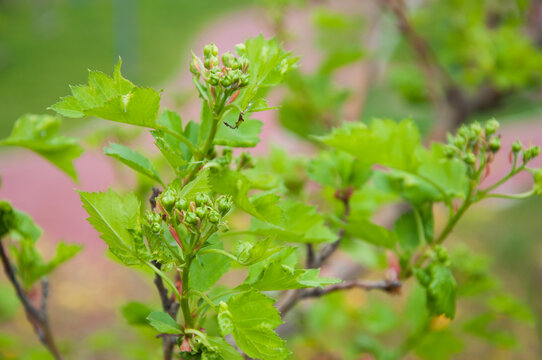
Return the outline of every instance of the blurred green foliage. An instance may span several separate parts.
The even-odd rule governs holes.
[[[20,0],[5,0],[0,3],[0,105],[2,112],[0,123],[0,137],[4,137],[20,115],[28,112],[41,113],[60,96],[66,93],[67,84],[85,83],[86,73],[80,69],[92,68],[109,69],[122,56],[128,66],[125,70],[129,77],[143,84],[160,83],[170,76],[186,56],[190,39],[199,30],[220,14],[247,4],[248,0],[227,1],[209,0],[132,0],[46,0],[42,1]]]

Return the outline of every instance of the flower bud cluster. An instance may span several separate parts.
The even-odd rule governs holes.
[[[533,159],[540,155],[541,150],[540,146],[534,145],[527,147],[525,147],[519,139],[512,144],[511,153],[515,158],[519,158],[520,154],[524,164],[526,164]]]
[[[237,96],[236,94],[239,90],[248,85],[249,81],[249,76],[248,72],[249,66],[249,59],[245,56],[241,56],[237,57],[230,52],[226,52],[219,57],[218,52],[218,47],[214,44],[209,44],[204,47],[204,55],[203,60],[193,54],[190,69],[197,81],[201,78],[216,100],[220,94],[224,94],[226,99],[232,96]]]
[[[174,227],[181,224],[185,226],[188,231],[193,232],[199,232],[208,225],[215,226],[220,225],[222,219],[232,208],[232,202],[231,197],[221,196],[213,202],[207,193],[199,193],[192,202],[178,195],[174,189],[169,188],[158,197],[156,212],[147,212],[147,219],[153,232],[157,233],[161,231],[163,222]]]
[[[473,169],[476,167],[477,159],[480,157],[485,158],[485,162],[489,163],[493,160],[494,154],[500,150],[501,146],[501,141],[500,136],[496,134],[500,126],[499,122],[492,118],[482,126],[479,122],[474,122],[468,125],[462,125],[455,136],[448,135],[448,144],[445,149],[446,156],[449,158],[459,158],[468,166]]]

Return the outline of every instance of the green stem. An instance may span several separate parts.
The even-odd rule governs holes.
[[[210,347],[211,347],[211,345],[208,340],[206,334],[198,330],[190,328],[191,329],[185,329],[185,334],[191,334],[195,335],[201,339],[205,346]]]
[[[515,194],[489,194],[485,195],[485,198],[494,198],[513,199],[524,199],[529,197],[533,195],[535,190],[531,190],[526,192]]]
[[[515,166],[513,168],[507,175],[500,180],[498,181],[494,184],[485,189],[479,191],[480,194],[486,194],[492,190],[498,187],[504,183],[512,177],[524,169],[525,169],[525,164],[522,165],[516,169]]]
[[[446,226],[441,234],[433,244],[441,244],[447,237],[472,203],[471,195],[472,191],[470,191],[462,205],[454,216],[449,219]]]
[[[182,297],[177,288],[168,276],[159,269],[149,262],[144,263],[149,267],[157,274],[162,278],[171,289],[176,296],[179,302],[180,300],[181,302]]]
[[[201,292],[193,289],[189,291],[189,295],[195,295],[201,297],[206,303],[210,305],[212,309],[216,310],[216,306],[208,296]]]
[[[223,255],[231,259],[236,262],[238,262],[238,258],[236,257],[232,254],[224,250],[220,249],[204,249],[199,252],[200,253],[202,254],[207,253],[215,253]]]
[[[238,292],[238,290],[232,289],[230,289],[220,294],[216,295],[211,298],[212,301],[216,300],[224,296]]]
[[[192,327],[192,316],[189,305],[189,290],[190,292],[189,285],[189,270],[191,265],[192,259],[192,254],[187,254],[182,275],[182,281],[183,287],[182,294],[182,298],[180,301],[181,308],[182,310],[185,323],[185,327],[190,328]]]
[[[193,154],[195,154],[197,150],[196,149],[190,142],[187,138],[171,130],[167,127],[162,125],[158,125],[153,129],[162,131],[173,136],[185,144],[190,150]]]
[[[180,254],[172,248],[167,239],[164,239],[164,242],[166,246],[176,259],[182,264],[184,263],[184,258],[182,257],[182,253]]]
[[[220,117],[216,114],[213,113],[213,117],[211,127],[208,138],[207,139],[202,149],[201,154],[202,157],[206,157],[211,148],[213,144],[214,139],[218,130],[218,126],[220,122]]]
[[[417,230],[418,240],[421,244],[425,244],[427,243],[424,232],[424,229],[421,217],[419,211],[415,208],[414,207],[413,212],[414,216]]]

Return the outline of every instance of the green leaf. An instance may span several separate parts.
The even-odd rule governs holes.
[[[323,277],[319,277],[319,269],[295,269],[289,264],[283,264],[284,260],[288,262],[296,248],[282,248],[280,251],[269,258],[262,264],[254,264],[249,270],[249,275],[241,285],[236,289],[243,290],[247,290],[251,288],[260,291],[274,291],[315,287],[322,287],[326,285],[342,282],[341,280],[332,278]]]
[[[125,304],[122,308],[122,313],[127,322],[131,325],[148,325],[147,317],[149,316],[152,311],[148,306],[140,302],[132,301]]]
[[[29,289],[37,281],[44,276],[48,275],[60,265],[73,257],[82,249],[82,245],[68,244],[61,242],[57,245],[56,253],[52,260],[48,262],[44,262],[41,256],[35,247],[35,243],[32,239],[26,238],[17,243],[20,246],[13,246],[12,249],[16,260],[18,273],[21,278],[26,289]]]
[[[356,237],[373,244],[377,246],[381,246],[387,248],[393,248],[397,240],[395,234],[387,229],[372,222],[364,218],[358,218],[353,216],[349,218],[346,228],[346,232],[352,236]]]
[[[415,171],[419,164],[416,154],[417,149],[420,147],[420,137],[417,128],[411,120],[404,120],[398,123],[392,120],[388,120],[374,119],[368,127],[361,123],[345,123],[342,127],[334,129],[328,136],[314,137],[327,145],[351,154],[363,162],[369,165],[377,164],[402,170]]]
[[[83,148],[79,145],[75,139],[58,135],[61,118],[47,115],[39,115],[25,114],[17,120],[9,137],[0,141],[0,145],[19,146],[26,148],[35,152],[43,157],[69,175],[72,179],[77,180],[77,175],[72,162],[83,153]]]
[[[236,254],[237,260],[240,264],[245,265],[251,265],[263,260],[264,260],[279,250],[279,248],[275,248],[271,247],[272,240],[273,239],[269,237],[264,240],[251,242],[247,241],[243,241],[237,244],[236,249]]]
[[[498,320],[498,315],[492,312],[485,312],[487,313],[478,314],[464,323],[463,328],[466,333],[471,334],[488,342],[503,348],[512,348],[518,345],[518,341],[513,332],[505,330],[495,329],[495,324]]]
[[[7,234],[15,227],[15,214],[14,210],[9,202],[2,200],[0,203],[0,240]]]
[[[49,273],[57,267],[70,259],[83,249],[83,245],[73,244],[68,244],[61,242],[57,244],[56,253],[54,257],[47,265],[47,273]]]
[[[205,253],[201,254],[198,254],[196,259],[192,263],[190,267],[189,278],[189,287],[199,291],[205,291],[211,288],[224,274],[228,272],[231,263],[231,259],[223,255],[215,253]],[[222,245],[218,241],[217,235],[215,233],[209,240],[210,243],[216,243],[203,249],[223,249]]]
[[[176,172],[177,174],[181,174],[183,170],[193,155],[186,145],[176,137],[161,130],[156,130],[151,132],[152,135],[155,139],[155,144]],[[192,122],[187,125],[187,129],[183,130],[181,117],[175,112],[166,109],[160,116],[157,121],[159,125],[164,126],[174,133],[185,138],[195,146],[197,139],[191,139],[188,137],[192,135],[188,131],[191,126]]]
[[[210,176],[210,180],[213,190],[219,194],[228,195],[232,196],[235,206],[255,217],[263,219],[263,216],[258,211],[254,204],[248,199],[248,193],[251,189],[251,185],[247,178],[243,174],[227,169],[222,168],[220,169],[211,169]]]
[[[307,170],[309,177],[323,185],[331,187],[335,189],[342,189],[349,186],[360,187],[368,180],[372,172],[371,167],[354,158],[353,156],[342,151],[323,151],[319,153],[317,158],[311,160]]]
[[[241,123],[238,128],[234,129],[227,126],[220,126],[216,135],[213,141],[214,145],[221,145],[233,147],[255,147],[260,141],[259,135],[261,131],[263,124],[261,121],[254,119],[247,119]],[[237,120],[234,113],[230,112],[225,117],[223,121],[229,124],[235,124]]]
[[[467,168],[464,162],[458,159],[449,159],[445,156],[443,144],[433,144],[429,151],[424,149],[418,153],[421,164],[418,170],[418,174],[429,180],[434,186],[438,186],[448,197],[464,197],[468,187],[468,179]]]
[[[432,331],[427,333],[416,347],[414,352],[424,360],[435,360],[433,359],[446,360],[458,358],[454,355],[461,353],[465,346],[462,340],[451,332],[450,330],[443,330],[439,331]]]
[[[284,201],[277,206],[283,211],[280,220],[273,223],[264,221],[254,218],[251,224],[250,231],[259,235],[276,236],[283,241],[292,242],[311,243],[330,242],[336,240],[337,235],[330,230],[325,224],[325,218],[321,214],[317,213],[316,208],[300,202],[292,201]]]
[[[179,266],[177,258],[181,257],[181,250],[175,240],[171,235],[169,231],[158,233],[154,233],[147,221],[142,221],[142,231],[144,236],[147,240],[152,259],[158,261],[162,266],[161,270],[165,272],[170,270],[175,266]],[[176,250],[177,254],[171,252]]]
[[[376,188],[388,192],[397,194],[410,203],[418,206],[427,202],[443,201],[443,196],[436,187],[416,174],[411,173],[398,170],[393,170],[388,172],[375,171],[373,178]]]
[[[315,269],[303,270],[299,269],[295,270],[289,266],[273,263],[267,265],[260,274],[259,278],[252,282],[245,282],[237,288],[241,290],[253,289],[261,291],[274,291],[316,287],[322,287],[325,285],[333,284],[341,282],[339,279],[319,277],[319,269]]]
[[[457,284],[449,268],[439,263],[434,263],[425,269],[421,270],[419,269],[414,272],[419,281],[426,289],[427,305],[429,310],[432,315],[444,315],[451,319],[453,319],[455,315],[456,295],[456,290]]]
[[[15,222],[14,227],[12,230],[11,237],[17,239],[31,239],[34,243],[39,239],[42,233],[42,229],[34,223],[33,219],[27,214],[23,212],[18,210],[14,210],[15,216]]]
[[[89,215],[88,221],[100,234],[102,239],[107,243],[111,252],[122,262],[127,265],[135,265],[146,261],[150,258],[150,254],[143,241],[139,219],[139,203],[133,192],[127,195],[122,197],[110,189],[105,193],[95,193],[79,192],[83,207]]]
[[[251,104],[255,103],[267,93],[271,87],[280,83],[287,72],[292,69],[297,59],[290,56],[290,54],[284,50],[276,39],[266,40],[261,34],[257,37],[249,39],[245,42],[245,50],[238,55],[244,55],[248,58],[250,63],[249,74],[249,85],[243,91],[235,103],[239,104],[240,108],[245,112]]]
[[[212,347],[212,355],[217,354],[221,357],[216,360],[243,360],[243,358],[236,349],[222,338],[213,336],[207,336],[207,340]],[[210,357],[211,360],[215,358]]]
[[[408,252],[414,251],[420,244],[420,238],[418,234],[418,227],[416,219],[414,212],[407,212],[402,215],[394,224],[394,232],[402,249]]]
[[[274,300],[261,293],[254,291],[248,291],[232,297],[228,300],[227,304],[221,303],[219,314],[219,325],[223,328],[231,332],[239,348],[251,357],[258,359],[273,360],[278,360],[285,359],[289,354],[285,347],[285,341],[279,338],[273,330],[282,323],[279,313],[273,305]]]
[[[138,152],[131,149],[123,145],[114,143],[110,143],[110,146],[104,150],[106,155],[113,157],[119,160],[124,164],[142,174],[156,181],[165,186],[159,175],[157,171],[152,164],[148,159]]]
[[[97,71],[89,71],[88,85],[71,86],[72,95],[63,98],[49,108],[64,116],[74,118],[79,118],[85,116],[94,116],[117,122],[146,127],[155,127],[159,108],[160,94],[150,88],[138,87],[122,77],[120,72],[121,64],[120,59],[115,68],[113,78]]]
[[[194,200],[198,193],[207,193],[211,190],[211,186],[209,177],[209,173],[208,169],[203,171],[199,172],[196,178],[181,188],[177,182],[172,184],[179,192],[179,197],[184,199],[188,201]]]
[[[161,333],[170,334],[182,334],[182,331],[180,325],[176,323],[176,322],[169,314],[160,311],[156,311],[151,313],[147,318],[147,319],[151,326]]]

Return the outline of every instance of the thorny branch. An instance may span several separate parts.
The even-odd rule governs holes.
[[[0,257],[6,274],[9,280],[15,289],[17,296],[23,305],[26,314],[29,321],[32,325],[35,332],[42,343],[50,352],[56,360],[62,360],[62,357],[57,347],[48,321],[47,312],[47,303],[49,291],[49,285],[47,280],[43,277],[41,282],[42,288],[42,296],[40,309],[37,309],[31,302],[27,295],[22,288],[16,276],[14,268],[7,254],[2,241],[0,241]]]

